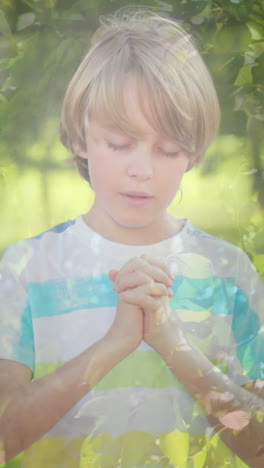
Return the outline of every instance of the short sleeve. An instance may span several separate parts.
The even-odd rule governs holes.
[[[29,305],[26,284],[22,277],[28,260],[29,252],[27,248],[22,242],[13,245],[7,249],[0,263],[0,358],[14,360],[34,369],[34,343],[31,313]]]
[[[233,345],[230,355],[230,377],[236,382],[240,384],[259,379],[264,379],[264,284],[254,267],[245,253],[241,252],[238,266],[236,295],[234,305],[232,324]]]

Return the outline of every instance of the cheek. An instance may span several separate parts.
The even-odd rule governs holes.
[[[95,191],[98,188],[102,189],[106,184],[106,176],[107,178],[106,172],[103,165],[97,164],[99,163],[93,161],[89,166],[89,170],[90,178],[92,185]]]
[[[185,174],[188,169],[189,163],[189,158],[186,156],[178,160],[175,166],[172,171],[175,176],[175,182],[180,184]]]
[[[170,198],[175,196],[180,186],[181,181],[181,177],[175,173],[172,172],[167,178],[164,182],[164,194],[166,194],[166,196]]]
[[[175,164],[168,165],[168,166],[164,172],[163,183],[167,183],[169,188],[175,186],[175,188],[180,184],[183,177],[187,169],[188,165],[188,163],[184,161],[181,161],[177,162],[176,160]]]
[[[91,182],[94,189],[98,188],[101,191],[107,191],[107,187],[109,189],[112,179],[113,181],[115,174],[118,179],[116,166],[114,161],[106,154],[102,151],[94,152],[91,158],[89,158],[89,170]]]
[[[165,199],[170,202],[176,195],[180,187],[182,179],[185,173],[185,169],[187,166],[187,164],[173,164],[169,165],[169,169],[164,172],[162,179],[160,179],[160,193],[162,193],[165,201]]]

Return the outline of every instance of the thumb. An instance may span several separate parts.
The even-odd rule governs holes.
[[[120,270],[116,270],[112,269],[114,270],[110,270],[108,274],[108,277],[111,279],[109,280],[115,281],[115,279],[119,271]]]

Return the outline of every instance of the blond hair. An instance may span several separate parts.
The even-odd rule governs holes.
[[[89,182],[88,161],[76,155],[76,148],[86,149],[86,134],[91,116],[108,118],[122,130],[130,135],[133,131],[133,125],[125,110],[124,90],[128,77],[133,76],[140,84],[139,89],[150,97],[147,101],[148,106],[144,108],[145,99],[140,99],[142,110],[153,128],[174,139],[191,154],[189,169],[201,161],[208,147],[218,132],[220,111],[216,92],[209,72],[201,56],[198,52],[189,34],[183,30],[179,23],[172,19],[145,8],[122,8],[112,15],[100,18],[101,25],[92,37],[90,49],[78,68],[70,83],[64,99],[61,122],[61,140],[74,154],[80,174]]]

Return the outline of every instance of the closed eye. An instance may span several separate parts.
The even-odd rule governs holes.
[[[129,146],[129,144],[117,145],[109,141],[107,141],[107,145],[114,151],[121,151],[127,149]]]
[[[114,151],[123,151],[129,148],[131,144],[130,143],[120,144],[119,145],[107,140],[106,142],[109,148],[110,148]],[[167,157],[175,157],[179,154],[180,150],[173,151],[169,152],[161,149],[158,149],[159,152]]]
[[[175,157],[179,154],[179,150],[177,151],[172,152],[168,152],[161,150],[162,154],[163,154],[167,157]]]

